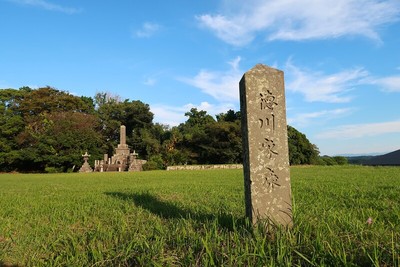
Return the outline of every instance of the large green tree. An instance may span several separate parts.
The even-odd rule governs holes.
[[[205,163],[202,148],[201,149],[202,142],[206,137],[206,127],[210,124],[215,123],[215,119],[205,111],[201,110],[200,111],[196,108],[192,108],[190,111],[185,113],[185,116],[188,118],[185,123],[179,124],[178,129],[181,134],[181,138],[178,143],[177,146],[182,153],[187,156],[186,163],[191,164],[196,164]]]
[[[20,100],[17,110],[23,118],[25,126],[22,132],[17,135],[17,140],[20,150],[19,169],[25,171],[43,171],[50,168],[55,170],[64,171],[82,163],[81,153],[90,148],[92,151],[101,146],[98,131],[98,122],[97,118],[94,114],[94,104],[92,98],[74,96],[65,91],[61,91],[51,87],[45,87],[33,90],[24,86],[21,90],[26,92]]]
[[[19,148],[15,138],[24,128],[24,121],[22,116],[17,110],[20,100],[24,97],[25,91],[18,90],[12,89],[4,89],[0,91],[0,171],[12,171],[17,169],[17,165],[20,157]]]
[[[201,163],[216,164],[223,164],[242,163],[242,152],[241,131],[239,123],[223,121],[224,122],[217,122],[207,125],[205,129],[205,135],[199,136],[199,139],[197,140],[200,151],[200,155],[199,159]]]
[[[209,164],[238,163],[242,161],[241,150],[242,152],[240,125],[240,113],[230,110],[226,113],[222,113],[217,116],[217,121],[205,111],[193,108],[184,115],[188,117],[186,122],[178,126],[172,136],[174,141],[167,144],[171,147],[170,151],[174,154],[175,162],[181,161],[185,158],[185,163],[192,164]]]
[[[101,158],[102,153],[101,148],[103,143],[103,139],[99,131],[98,119],[95,115],[75,112],[71,111],[63,112],[42,113],[35,122],[30,122],[22,133],[18,137],[21,150],[21,169],[43,171],[52,169],[54,171],[65,171],[80,167],[82,163],[82,153],[88,151],[93,155],[92,160],[96,158]]]
[[[112,155],[114,147],[118,144],[119,138],[119,133],[120,125],[126,125],[127,144],[139,152],[143,157],[147,157],[149,151],[144,139],[148,138],[148,132],[153,128],[153,114],[150,110],[150,106],[138,100],[128,100],[121,101],[119,96],[111,96],[106,93],[97,93],[95,100],[96,112],[100,120],[101,126],[101,131],[107,143],[107,147],[105,152]]]
[[[291,126],[287,126],[288,134],[289,158],[290,165],[312,164],[316,164],[318,161],[319,151],[317,147],[309,141],[305,135],[297,130]]]
[[[23,97],[19,100],[19,104],[16,109],[27,119],[30,117],[34,117],[44,113],[58,112],[65,111],[63,112],[69,111],[86,113],[90,114],[94,112],[94,104],[92,98],[82,97],[78,97],[70,94],[64,91],[61,91],[51,87],[45,87],[34,90],[26,89],[30,87],[24,87],[20,90],[28,92],[22,95]]]
[[[10,89],[0,91],[0,116],[1,130],[0,137],[1,155],[0,166],[1,170],[34,171],[43,171],[47,168],[52,168],[60,170],[65,170],[74,166],[81,164],[81,153],[89,148],[96,153],[96,148],[101,147],[99,135],[98,120],[94,112],[94,105],[92,99],[87,97],[78,97],[51,87],[38,88],[34,90],[28,87],[23,87],[18,90]]]

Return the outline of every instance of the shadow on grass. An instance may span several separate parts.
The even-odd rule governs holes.
[[[174,203],[167,201],[162,200],[155,196],[147,192],[145,193],[133,193],[111,192],[106,192],[105,194],[125,201],[132,202],[137,206],[141,207],[158,216],[162,218],[169,219],[192,219],[201,222],[216,221],[218,225],[230,231],[234,230],[238,228],[247,228],[248,223],[246,223],[246,219],[244,217],[240,218],[235,218],[230,214],[223,213],[217,214],[211,214],[203,213],[195,211],[188,209],[184,209],[180,207]]]

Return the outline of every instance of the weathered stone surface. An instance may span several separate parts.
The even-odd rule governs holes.
[[[143,165],[147,162],[146,160],[142,160],[137,158],[138,155],[135,150],[134,152],[130,154],[129,161],[130,163],[128,171],[142,171],[143,169]]]
[[[122,145],[126,145],[126,126],[122,125],[120,127],[120,143],[121,147]]]
[[[291,194],[288,149],[285,99],[284,88],[284,75],[282,71],[259,64],[245,74],[240,82],[240,97],[242,121],[242,128],[244,155],[244,164],[246,215],[254,223],[260,220],[266,220],[289,227],[292,223]]]
[[[104,154],[104,159],[101,161],[95,161],[95,171],[105,172],[112,171],[143,171],[142,165],[146,163],[146,160],[137,159],[138,154],[134,152],[130,154],[130,149],[126,142],[126,126],[122,125],[120,127],[120,142],[115,150],[115,153],[110,159],[107,154]]]
[[[80,172],[93,172],[93,170],[90,165],[89,166],[88,160],[90,156],[87,152],[83,155],[82,156],[84,160],[84,162],[79,171]]]

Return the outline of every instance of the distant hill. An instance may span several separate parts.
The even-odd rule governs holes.
[[[364,159],[364,161],[360,163],[364,165],[383,166],[400,166],[400,149],[383,155],[371,157],[368,159]]]
[[[369,160],[375,157],[373,156],[346,156],[347,159],[349,164],[362,165]]]

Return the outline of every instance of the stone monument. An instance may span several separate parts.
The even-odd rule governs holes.
[[[84,160],[84,162],[82,166],[79,171],[80,172],[93,172],[93,170],[90,165],[89,166],[88,160],[90,156],[86,150],[86,153],[83,155],[82,156]]]
[[[130,150],[127,144],[126,143],[126,127],[122,124],[120,127],[120,142],[115,150],[115,154],[112,156],[111,161],[112,163],[121,165],[120,166],[120,171],[125,171],[125,170],[128,166],[128,158],[130,154]]]
[[[143,171],[142,165],[146,163],[146,160],[142,160],[137,158],[138,154],[134,151],[130,154],[130,149],[126,142],[126,126],[122,125],[120,127],[120,142],[115,150],[115,154],[110,158],[109,158],[108,154],[104,154],[103,160],[95,160],[95,167],[94,171],[100,172],[119,171],[119,172],[126,171]]]
[[[292,226],[291,190],[290,181],[288,147],[286,115],[284,84],[284,72],[258,63],[256,66],[244,74],[240,82],[240,99],[242,122],[242,131],[244,160],[243,167],[244,171],[245,187],[246,216],[254,223],[261,221],[267,221],[277,225]]]

